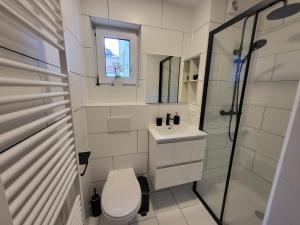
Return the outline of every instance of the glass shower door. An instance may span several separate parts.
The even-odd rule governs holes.
[[[202,121],[202,128],[208,135],[208,140],[204,166],[203,179],[197,183],[197,191],[202,198],[220,221],[222,216],[224,207],[226,180],[228,175],[228,171],[233,145],[234,133],[236,126],[236,119],[241,97],[241,93],[246,64],[247,60],[245,60],[249,49],[254,21],[252,17],[243,20],[229,27],[218,32],[213,35],[211,60],[210,61],[210,71],[206,86],[207,90],[204,121]]]

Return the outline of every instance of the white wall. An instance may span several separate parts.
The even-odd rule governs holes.
[[[128,167],[133,167],[137,174],[143,174],[147,173],[148,165],[148,144],[147,131],[148,123],[154,123],[155,116],[160,115],[164,117],[167,112],[173,113],[178,112],[184,121],[191,121],[195,124],[194,118],[198,117],[200,103],[192,108],[192,120],[186,104],[159,104],[145,105],[147,79],[147,54],[169,55],[187,58],[191,56],[191,45],[193,26],[193,14],[198,13],[191,8],[160,0],[97,0],[85,0],[81,2],[81,7],[83,34],[83,43],[87,67],[86,65],[85,89],[87,92],[87,97],[85,100],[87,116],[87,124],[89,148],[93,153],[91,162],[92,168],[92,175],[91,182],[101,189],[104,182],[110,169],[114,169]],[[104,85],[99,87],[95,85],[96,66],[93,59],[94,55],[93,35],[91,33],[89,16],[93,16],[113,20],[137,24],[141,24],[140,37],[140,71],[138,85],[117,87]],[[131,129],[127,132],[108,132],[107,125],[109,116],[127,116],[131,117]],[[207,8],[203,6],[202,12],[199,8],[199,13],[206,12]],[[201,47],[203,52],[206,47],[204,43]],[[198,35],[198,40],[202,41],[202,37]],[[203,19],[199,17],[198,22]],[[198,43],[194,37],[195,44]]]

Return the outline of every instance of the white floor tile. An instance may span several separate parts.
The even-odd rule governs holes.
[[[89,225],[99,225],[99,217],[89,217],[88,224]]]
[[[186,184],[184,185],[176,186],[170,189],[176,201],[180,208],[184,208],[190,206],[198,204],[200,204],[200,201],[193,192],[191,186]]]
[[[109,221],[105,218],[103,214],[101,214],[100,219],[99,225],[115,225]],[[125,223],[124,225],[126,225]]]
[[[183,215],[179,208],[175,208],[168,211],[166,211],[157,215],[157,218],[159,225],[187,225],[187,224]]]
[[[139,214],[134,218],[132,222],[130,222],[130,224],[140,221],[147,220],[151,218],[154,218],[155,217],[155,213],[154,212],[152,202],[150,198],[150,200],[149,211],[146,216],[142,216]]]
[[[152,193],[151,197],[154,211],[157,216],[162,213],[164,213],[175,209],[179,209],[171,193],[168,189],[160,191],[159,191]]]
[[[182,213],[183,213],[189,225],[197,225],[201,224],[202,225],[217,225],[213,218],[212,218],[208,212],[202,204],[198,204],[198,205],[193,206],[182,209]]]
[[[152,219],[142,220],[144,221],[139,221],[133,224],[134,225],[158,225],[157,219],[155,218],[150,218]]]

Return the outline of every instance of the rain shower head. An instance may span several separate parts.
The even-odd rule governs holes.
[[[299,12],[300,12],[300,3],[293,3],[288,5],[287,2],[288,1],[285,1],[283,6],[281,7],[276,9],[267,15],[267,19],[270,20],[272,20],[283,19],[283,18],[291,16]]]

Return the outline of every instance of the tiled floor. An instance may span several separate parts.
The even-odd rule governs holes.
[[[150,201],[150,211],[146,217],[142,217],[139,215],[129,224],[136,225],[201,225],[216,225],[215,221],[214,221],[210,215],[192,191],[190,186],[186,185],[182,185],[160,191],[152,193]],[[108,221],[102,216],[99,218],[91,218],[89,224],[90,225],[110,225]]]

